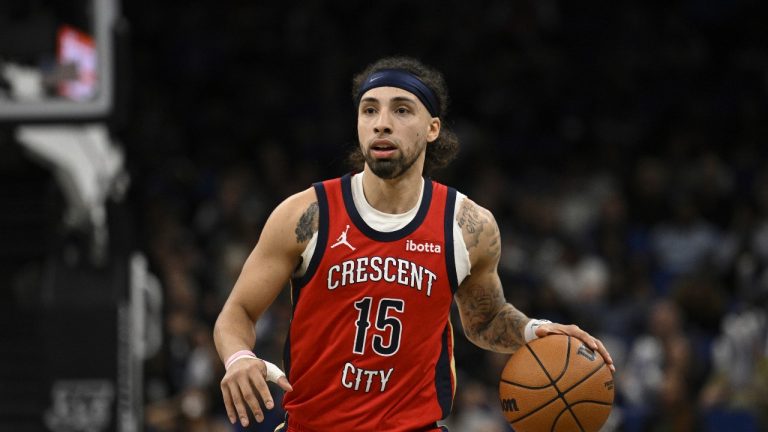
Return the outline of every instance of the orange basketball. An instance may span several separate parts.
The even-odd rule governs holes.
[[[570,432],[597,432],[609,416],[614,398],[614,386],[613,375],[601,356],[577,339],[566,335],[550,335],[531,341],[511,356],[502,372],[499,387],[500,399],[503,412],[515,432]]]

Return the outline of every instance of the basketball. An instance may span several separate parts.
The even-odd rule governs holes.
[[[532,341],[513,354],[507,362],[501,374],[499,393],[503,413],[515,432],[539,432],[543,431],[562,432],[574,431],[581,432],[594,432],[599,430],[609,416],[614,398],[614,388],[613,375],[601,356],[576,338],[564,335],[550,335]]]

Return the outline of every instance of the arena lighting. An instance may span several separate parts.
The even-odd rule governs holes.
[[[0,51],[0,78],[10,84],[10,91],[0,96],[0,121],[48,121],[93,119],[107,117],[113,109],[114,83],[114,36],[113,32],[118,12],[118,0],[88,0],[86,5],[91,22],[89,28],[81,28],[76,32],[64,22],[57,29],[57,53],[50,53],[50,60],[55,60],[61,67],[61,62],[65,61],[75,65],[73,73],[79,77],[69,82],[59,81],[58,91],[52,94],[40,90],[41,75],[45,73],[38,70],[39,65],[18,64],[12,56],[3,55]],[[75,93],[81,97],[72,97]]]

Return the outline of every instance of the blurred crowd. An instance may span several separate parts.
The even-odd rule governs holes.
[[[312,0],[301,2],[235,2],[215,8],[196,0],[181,6],[163,2],[127,2],[123,7],[132,29],[131,121],[121,130],[133,179],[131,199],[138,216],[139,237],[165,292],[165,341],[163,350],[145,364],[145,411],[147,431],[229,431],[218,385],[224,371],[212,343],[212,326],[272,207],[316,181],[346,173],[345,155],[356,142],[350,76],[381,55],[412,54],[444,71],[453,98],[446,123],[462,138],[462,152],[452,166],[433,175],[495,213],[503,240],[501,274],[507,299],[530,316],[579,325],[604,340],[616,362],[616,404],[605,430],[644,431],[755,431],[768,429],[768,122],[768,38],[764,26],[768,4],[756,0],[586,3],[551,0],[430,3],[394,1],[385,6]],[[466,341],[455,313],[458,386],[454,411],[446,423],[455,432],[509,431],[498,405],[498,378],[508,356],[485,352]],[[286,290],[258,323],[256,354],[279,364],[292,308]],[[271,431],[283,416],[278,407],[252,430]]]

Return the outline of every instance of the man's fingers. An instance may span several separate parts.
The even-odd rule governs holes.
[[[611,371],[615,373],[615,366],[613,365],[613,361],[610,355],[602,342],[598,339],[592,336],[588,333],[580,329],[576,326],[573,326],[577,329],[575,334],[571,334],[584,342],[590,349],[597,352],[601,355]]]
[[[279,378],[278,378],[277,382],[278,386],[282,388],[283,390],[288,392],[293,390],[293,389],[291,385],[285,376],[284,375]]]
[[[576,325],[564,325],[556,323],[547,323],[549,324],[544,324],[535,329],[535,332],[538,337],[543,337],[550,334],[563,334],[575,337],[583,342],[588,347],[601,355],[611,371],[615,373],[615,367],[612,358],[603,344],[600,340],[594,337]]]
[[[228,418],[231,424],[233,424],[237,421],[237,417],[232,397],[229,389],[227,385],[223,384],[222,383],[221,387],[223,398],[224,403]]]
[[[542,337],[553,334],[560,334],[573,336],[582,339],[581,335],[578,333],[587,334],[576,325],[566,325],[555,323],[547,323],[539,326],[535,329],[535,333],[537,337]]]
[[[264,375],[266,380],[276,383],[281,376],[285,376],[284,372],[278,367],[274,364],[265,360],[263,361],[265,368],[265,373]]]
[[[259,380],[255,382],[254,381],[254,385],[264,403],[264,404],[267,409],[273,409],[274,404],[270,390],[268,386],[264,380]],[[261,421],[257,416],[257,420],[260,422]]]
[[[237,384],[233,384],[229,389],[235,408],[238,417],[242,426],[248,426],[249,421],[247,411],[240,388]]]
[[[612,372],[615,372],[615,366],[614,366],[612,358],[604,345],[599,339],[595,339],[598,346],[597,350],[604,359],[609,368]]]
[[[259,361],[250,363],[244,361],[235,363],[222,382],[221,388],[225,406],[229,420],[234,424],[239,419],[243,427],[247,427],[249,423],[248,408],[252,412],[257,422],[262,422],[264,418],[261,402],[268,409],[272,409],[275,404],[266,380],[276,382],[284,391],[291,391],[292,387],[282,371],[274,364],[258,359],[254,359]]]
[[[261,408],[258,398],[254,392],[250,381],[241,381],[239,387],[245,401],[248,405],[256,418],[257,422],[261,422],[263,418],[263,414]],[[247,426],[247,415],[246,417],[246,423],[243,423],[243,426]]]
[[[266,369],[265,377],[267,381],[275,383],[285,391],[291,391],[293,390],[283,371],[279,367],[272,363],[264,360],[264,362]]]
[[[576,325],[567,325],[567,333],[579,339],[586,344],[589,348],[593,350],[597,350],[597,345],[594,338],[585,331]]]

